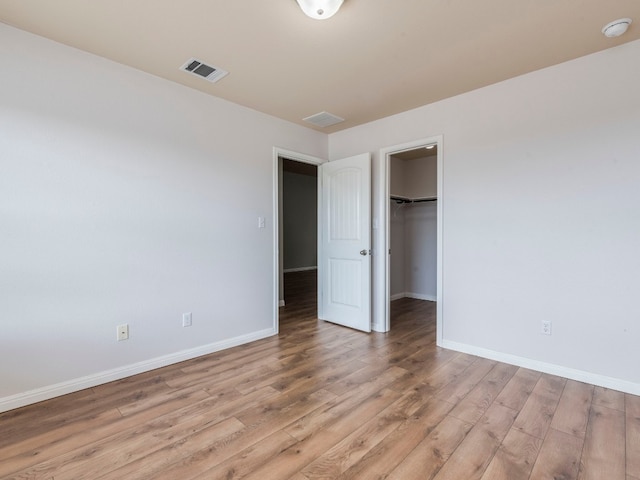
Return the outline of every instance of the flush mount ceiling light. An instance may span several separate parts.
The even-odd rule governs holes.
[[[306,15],[314,19],[321,20],[329,18],[337,12],[343,3],[343,0],[296,0],[300,7]]]
[[[631,18],[622,18],[609,23],[603,27],[602,32],[606,37],[617,37],[625,33],[632,22]]]

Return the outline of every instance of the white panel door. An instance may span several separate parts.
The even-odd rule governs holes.
[[[369,153],[327,163],[320,165],[320,223],[318,277],[319,283],[319,318],[338,324],[367,332],[371,330],[371,164]]]

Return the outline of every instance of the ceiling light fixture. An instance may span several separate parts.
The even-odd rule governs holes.
[[[622,18],[609,23],[603,27],[602,32],[605,36],[610,38],[619,36],[625,33],[632,22],[631,18]]]
[[[314,19],[321,20],[329,18],[337,12],[343,3],[343,0],[296,0],[300,7],[306,15]]]

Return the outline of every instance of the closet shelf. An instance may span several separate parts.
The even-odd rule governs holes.
[[[426,197],[414,198],[410,198],[399,196],[391,195],[390,198],[394,201],[399,204],[409,203],[430,202],[437,201],[437,197]]]

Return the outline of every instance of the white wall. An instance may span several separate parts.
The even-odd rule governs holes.
[[[389,178],[390,186],[389,184],[390,195],[402,197],[407,197],[405,189],[405,160],[392,157],[390,159],[389,172],[390,180]]]
[[[317,266],[317,177],[285,171],[283,175],[283,221],[284,229],[283,236],[284,240],[283,251],[284,261],[283,266],[285,271]]]
[[[435,154],[427,157],[405,160],[405,187],[406,197],[414,199],[433,197],[437,197],[437,158]]]
[[[401,159],[392,155],[390,158],[390,187],[389,185],[390,195],[413,199],[433,197],[437,197],[437,156],[433,155],[412,159]]]
[[[0,338],[0,411],[274,333],[273,146],[326,158],[326,136],[0,24],[0,77],[0,311],[2,327]],[[131,339],[117,343],[116,325],[129,323]],[[181,328],[181,313],[193,312],[193,327]],[[266,228],[258,230],[258,216],[266,217]]]
[[[390,209],[390,246],[392,253],[390,260],[390,295],[392,300],[407,297],[435,301],[437,292],[436,283],[437,235],[437,205],[433,202],[406,204],[399,205],[391,200]]]
[[[640,303],[636,300],[640,287],[640,214],[640,97],[637,86],[640,82],[640,40],[358,127],[332,134],[329,138],[330,160],[368,151],[373,152],[374,184],[380,194],[381,176],[379,149],[442,134],[444,146],[443,191],[443,345],[640,394]],[[374,318],[379,323],[384,310],[384,231],[374,231]],[[375,197],[373,217],[382,221],[386,198]],[[540,334],[541,319],[553,321],[553,335]]]
[[[406,206],[402,204],[397,204],[391,199],[389,212],[390,212],[389,224],[390,232],[390,247],[391,251],[390,264],[390,295],[392,300],[404,297],[407,291],[405,285],[405,216]],[[391,178],[393,178],[393,169]]]
[[[433,201],[423,203],[415,203],[407,205],[404,215],[404,282],[405,288],[404,292],[410,297],[426,300],[435,301],[437,292],[436,284],[437,236],[437,204]]]

